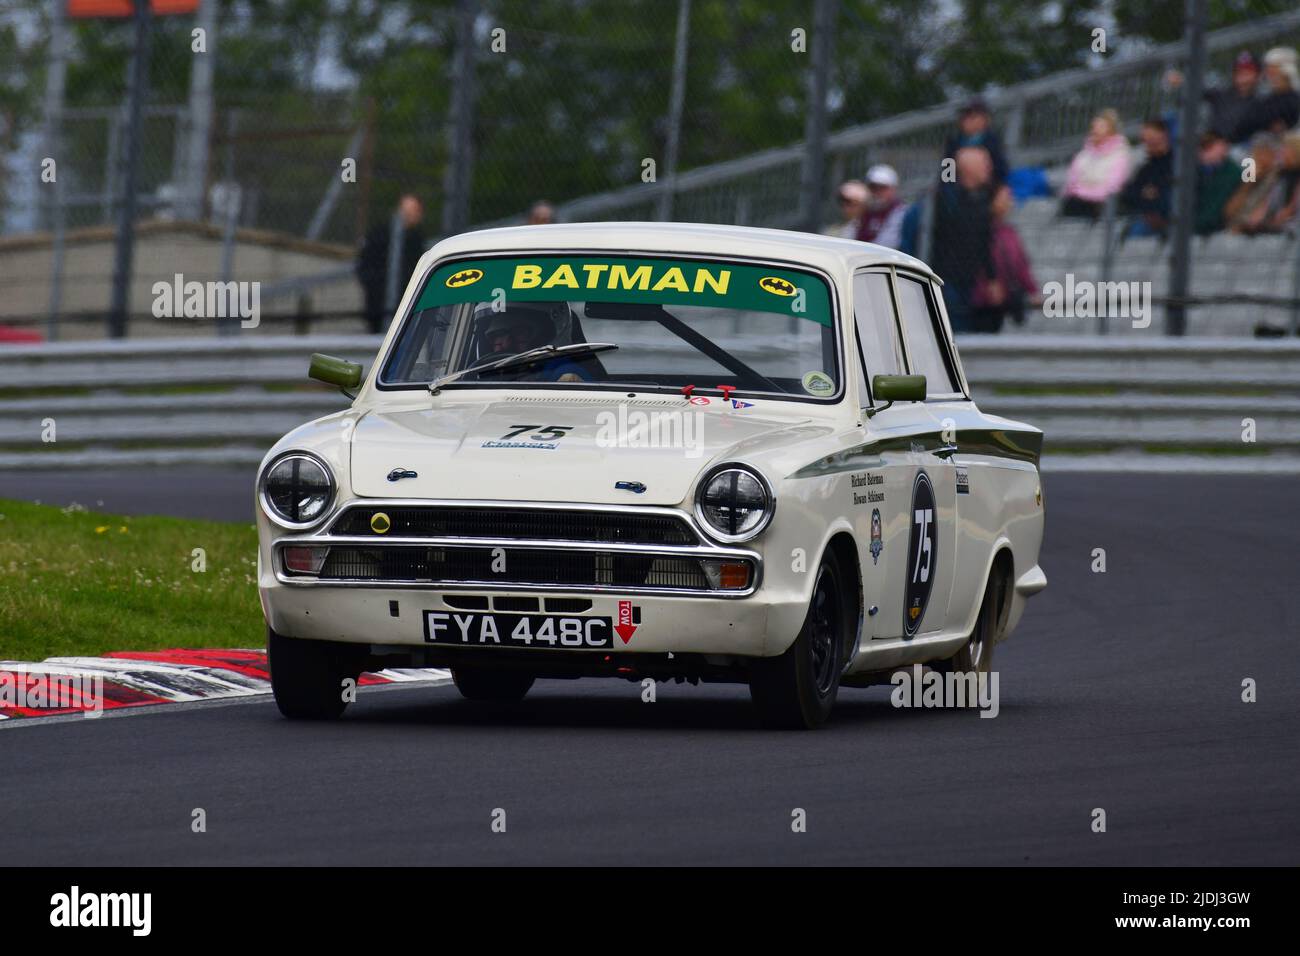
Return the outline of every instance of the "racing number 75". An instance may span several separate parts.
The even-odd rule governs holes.
[[[534,431],[531,441],[554,441],[564,437],[564,435],[575,426],[561,426],[521,425],[511,425],[514,430],[502,436],[502,440],[512,439],[526,432]]]
[[[930,532],[933,522],[933,509],[926,509],[917,509],[914,513],[914,523],[919,525],[919,540],[912,580],[913,583],[927,583],[931,565],[932,546]],[[925,557],[924,568],[921,563],[922,553]]]

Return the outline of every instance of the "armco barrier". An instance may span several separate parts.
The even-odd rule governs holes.
[[[336,354],[370,365],[380,340],[372,336],[302,337],[246,337],[233,339],[133,341],[0,347],[0,469],[23,469],[187,464],[255,464],[280,435],[302,422],[346,406],[341,394],[306,380],[307,357],[313,351]],[[1300,342],[1288,340],[1084,338],[1080,337],[1006,336],[962,338],[958,344],[974,396],[985,411],[1032,423],[1046,432],[1046,452],[1185,451],[1201,454],[1300,451]],[[1254,421],[1255,446],[1242,443],[1245,418]],[[57,442],[41,440],[52,418]]]

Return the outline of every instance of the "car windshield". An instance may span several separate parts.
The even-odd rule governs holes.
[[[385,361],[379,380],[380,388],[411,388],[447,379],[449,387],[508,387],[522,385],[564,388],[723,389],[724,393],[785,395],[810,400],[835,398],[840,392],[841,368],[828,285],[812,273],[780,267],[700,259],[547,255],[530,257],[463,259],[440,266],[430,274]],[[547,346],[562,351],[517,362],[502,361]]]

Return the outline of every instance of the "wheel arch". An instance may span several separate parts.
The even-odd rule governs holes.
[[[989,580],[996,576],[997,584],[997,613],[995,625],[995,632],[999,641],[1005,633],[1011,607],[1015,581],[1015,563],[1010,541],[1002,539],[994,546],[985,576],[986,587]]]
[[[863,579],[857,544],[851,532],[840,528],[829,538],[822,552],[834,554],[844,577],[844,608],[853,636],[849,646],[845,648],[846,662],[854,659],[860,645],[864,620],[863,607]]]

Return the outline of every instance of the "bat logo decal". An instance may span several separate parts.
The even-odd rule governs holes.
[[[476,269],[466,269],[453,274],[446,279],[445,284],[448,288],[457,288],[473,284],[482,278],[484,274],[482,270]]]
[[[796,288],[792,283],[778,277],[767,276],[760,279],[758,284],[763,290],[776,295],[787,297],[793,296],[796,292]]]

